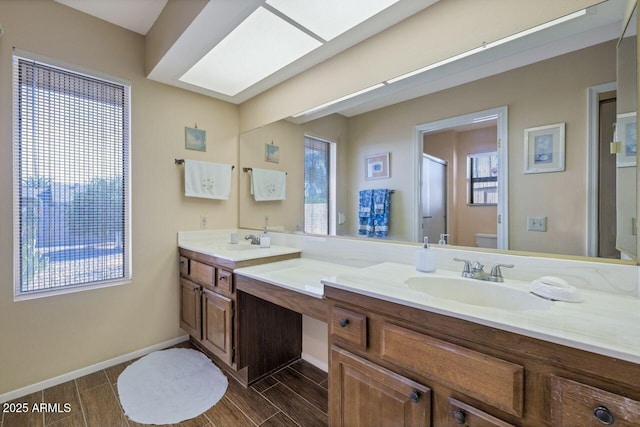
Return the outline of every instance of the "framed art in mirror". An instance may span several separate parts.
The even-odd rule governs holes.
[[[365,180],[381,179],[390,178],[389,159],[389,152],[385,152],[387,153],[383,153],[365,156]]]
[[[529,128],[524,130],[524,173],[534,173],[557,172],[565,170],[565,123],[556,124]]]

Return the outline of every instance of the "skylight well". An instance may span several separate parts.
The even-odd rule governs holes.
[[[234,96],[288,65],[392,5],[399,0],[354,0],[347,2],[339,0],[325,0],[321,2],[310,0],[267,0],[264,6],[260,6],[242,22],[180,78],[180,81],[202,87],[229,96]]]

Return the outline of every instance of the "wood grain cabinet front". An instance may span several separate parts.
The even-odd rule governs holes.
[[[182,277],[180,280],[181,290],[181,309],[180,326],[191,335],[199,338],[201,334],[201,286]]]
[[[329,405],[331,426],[350,427],[389,426],[399,427],[406,426],[431,426],[431,390],[427,387],[334,346],[331,350],[330,395],[333,399]]]
[[[622,427],[640,426],[640,401],[631,399],[581,383],[557,376],[551,376],[552,401],[551,412],[553,426],[563,427],[574,426],[584,427],[610,425]]]
[[[366,315],[350,310],[345,309],[338,307],[332,307],[329,326],[329,333],[337,339],[350,346],[365,351],[367,347],[367,319]]]
[[[451,427],[457,427],[461,426],[470,427],[516,427],[512,424],[508,423],[482,411],[472,406],[452,398],[448,398],[448,408],[446,424],[442,424]]]
[[[233,361],[233,330],[232,326],[233,316],[233,304],[232,300],[204,288],[202,298],[202,344],[210,351],[230,366]]]

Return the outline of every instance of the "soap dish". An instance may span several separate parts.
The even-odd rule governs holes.
[[[582,302],[583,298],[579,292],[575,287],[570,285],[564,280],[560,278],[551,276],[543,276],[531,282],[530,291],[534,294],[547,299],[555,301],[574,302]]]

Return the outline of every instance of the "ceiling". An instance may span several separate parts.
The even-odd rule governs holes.
[[[303,0],[209,0],[148,74],[151,79],[234,103],[239,104],[428,7],[439,0],[323,0],[323,5],[335,4],[338,15],[327,15],[319,26],[311,22],[314,15],[321,15],[322,9],[298,9]],[[548,29],[521,37],[509,42],[442,65],[436,68],[396,82],[382,82],[364,93],[351,96],[307,114],[289,119],[301,123],[334,113],[352,116],[492,75],[616,38],[620,33],[627,0],[610,0],[591,8],[584,15]],[[150,30],[168,0],[54,0],[66,5],[144,35]],[[217,47],[224,46],[237,30],[259,14],[267,16],[267,26],[258,29],[240,51],[240,68],[231,71],[231,75],[242,73],[242,68],[270,68],[265,75],[254,77],[248,87],[236,86],[230,89],[211,85],[204,79],[209,74],[219,74],[220,64],[229,62],[223,56],[233,54],[234,48],[223,49],[207,61],[207,55],[214,53]],[[274,22],[287,23],[289,32],[279,37],[291,38],[294,32],[303,33],[308,46],[289,58],[284,66],[270,64],[256,66],[258,51],[247,55],[244,49],[251,49],[253,45],[265,50],[269,44],[279,44],[278,38],[267,36]],[[373,15],[356,20],[340,28],[332,28],[330,24],[345,10],[347,4],[373,3]],[[313,0],[307,0],[309,5],[319,4]],[[268,38],[270,43],[261,43]]]

